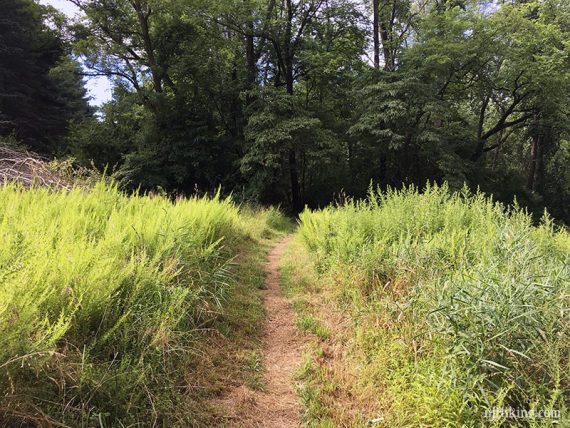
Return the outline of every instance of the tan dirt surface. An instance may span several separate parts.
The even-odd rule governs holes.
[[[224,408],[226,425],[233,427],[243,427],[292,428],[301,426],[300,407],[294,385],[294,375],[299,365],[302,347],[302,343],[294,323],[294,314],[287,299],[283,295],[280,288],[279,261],[291,237],[287,237],[275,246],[269,254],[265,269],[267,276],[263,293],[266,316],[263,339],[263,359],[265,368],[264,385],[263,391],[254,390],[244,385],[234,389],[218,403]]]

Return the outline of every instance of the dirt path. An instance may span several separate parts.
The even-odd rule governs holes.
[[[245,386],[237,388],[224,398],[222,404],[226,412],[226,416],[229,426],[236,427],[258,427],[285,428],[301,426],[300,415],[300,407],[294,387],[294,381],[293,377],[300,361],[301,345],[294,323],[294,315],[290,306],[280,289],[280,278],[278,270],[279,261],[291,237],[287,237],[274,247],[269,254],[265,269],[267,274],[266,286],[263,292],[266,319],[264,329],[263,345],[265,372],[265,385],[263,391],[253,390]]]

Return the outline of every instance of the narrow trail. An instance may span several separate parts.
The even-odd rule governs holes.
[[[282,293],[280,288],[279,261],[292,237],[287,237],[276,245],[269,254],[265,270],[267,274],[265,288],[262,292],[266,314],[263,339],[263,358],[265,367],[264,386],[263,391],[253,390],[245,386],[238,387],[223,400],[229,426],[236,427],[253,427],[292,428],[301,426],[300,407],[294,386],[294,375],[300,361],[302,342],[298,336],[294,322],[294,315],[289,303]]]

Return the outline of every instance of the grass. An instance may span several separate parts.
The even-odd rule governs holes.
[[[314,316],[310,315],[305,315],[298,318],[296,322],[296,325],[299,330],[303,332],[311,333],[323,340],[325,340],[328,338],[329,334],[328,328],[322,325]]]
[[[213,343],[235,333],[240,322],[241,342],[236,338],[230,343],[244,355],[233,368],[222,365],[221,371],[227,374],[256,372],[257,366],[251,362],[255,351],[255,335],[263,318],[262,306],[254,291],[263,284],[260,261],[264,253],[263,245],[288,224],[277,211],[238,207],[230,200],[217,197],[171,200],[161,197],[123,195],[114,186],[101,183],[89,191],[78,189],[56,192],[38,188],[26,190],[13,184],[0,187],[0,240],[0,346],[0,425],[107,426],[197,426],[203,418],[200,409],[209,395],[219,392],[207,363],[216,358]]]
[[[298,375],[300,396],[305,406],[305,423],[312,427],[345,427],[552,426],[553,419],[514,420],[486,418],[484,412],[505,406],[530,411],[560,411],[560,427],[567,421],[570,392],[570,236],[545,217],[539,227],[519,208],[506,208],[479,194],[450,194],[446,188],[428,187],[423,193],[414,188],[386,193],[371,191],[368,200],[301,214],[298,238],[289,246],[281,265],[283,287],[297,314],[296,325],[310,343]],[[240,206],[219,197],[170,200],[159,196],[124,195],[112,185],[100,183],[90,190],[53,191],[7,185],[0,188],[0,380],[0,426],[223,426],[224,410],[215,403],[229,390],[242,385],[263,390],[262,323],[265,316],[259,291],[264,285],[263,265],[272,242],[292,227],[278,211]]]
[[[361,363],[354,358],[351,345],[354,339],[354,331],[352,323],[346,321],[347,314],[338,304],[338,297],[335,293],[333,278],[319,275],[315,267],[315,262],[298,236],[287,248],[280,265],[282,288],[290,299],[296,315],[296,325],[307,341],[307,351],[303,354],[302,363],[297,374],[297,391],[304,408],[304,421],[307,427],[331,428],[350,426],[374,426],[369,423],[374,414],[374,406],[378,398],[376,392],[360,388],[356,381]]]
[[[480,194],[473,195],[467,192],[451,194],[446,188],[428,187],[423,193],[414,188],[384,193],[371,191],[368,200],[301,214],[299,238],[305,248],[304,254],[297,249],[285,257],[283,266],[284,280],[295,300],[311,302],[302,306],[301,319],[317,319],[329,325],[328,336],[317,339],[300,375],[302,396],[306,404],[306,421],[309,426],[386,426],[390,427],[505,426],[549,426],[567,421],[570,395],[570,235],[556,227],[546,215],[538,227],[533,226],[531,217],[517,208],[507,208]],[[534,411],[560,411],[561,419],[508,420],[504,417],[486,419],[485,411],[506,407]],[[347,401],[356,411],[352,413],[339,410]]]

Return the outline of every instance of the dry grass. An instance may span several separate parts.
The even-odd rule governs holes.
[[[35,154],[27,152],[19,151],[6,147],[0,146],[0,183],[14,182],[26,187],[30,187],[37,185],[58,189],[64,188],[69,189],[72,184],[69,180],[55,171],[53,167],[49,165],[48,161]]]

